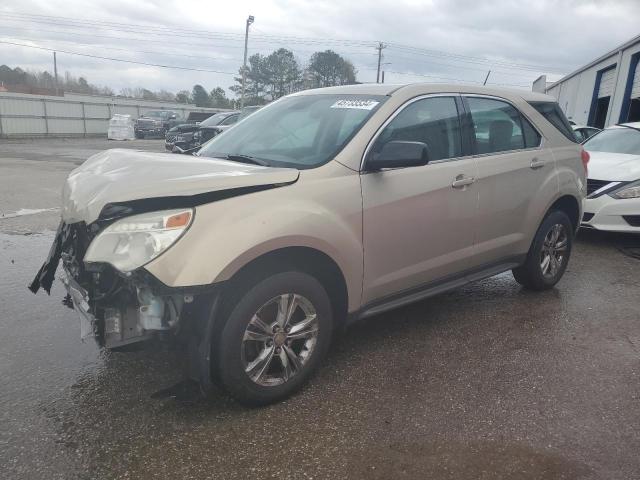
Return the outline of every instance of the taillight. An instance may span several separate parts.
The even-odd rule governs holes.
[[[588,165],[590,158],[590,154],[583,148],[582,147],[581,154],[581,158],[585,173],[588,173]]]

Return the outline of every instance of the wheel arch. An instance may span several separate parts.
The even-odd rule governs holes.
[[[326,253],[318,249],[306,246],[289,246],[266,252],[252,259],[239,268],[225,283],[225,292],[242,292],[241,287],[264,278],[269,275],[291,269],[307,273],[313,276],[324,286],[331,301],[334,319],[337,327],[343,325],[348,313],[349,299],[349,293],[346,279],[338,263]]]
[[[553,202],[547,210],[545,214],[545,218],[551,211],[560,210],[567,214],[574,228],[574,234],[580,226],[580,217],[581,209],[579,201],[575,196],[566,194],[560,197]]]

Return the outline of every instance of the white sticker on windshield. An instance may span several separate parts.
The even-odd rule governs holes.
[[[353,109],[371,110],[380,102],[373,100],[345,100],[337,100],[330,108]]]

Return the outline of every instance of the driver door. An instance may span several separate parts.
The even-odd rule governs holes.
[[[386,142],[399,140],[422,142],[428,146],[429,163],[421,166],[366,172],[366,159],[362,175],[364,268],[363,304],[430,285],[441,279],[454,276],[468,269],[474,252],[475,215],[478,207],[478,192],[475,183],[477,177],[476,160],[464,156],[460,118],[456,95],[425,97],[408,102],[384,128],[372,146],[371,151],[379,151]]]

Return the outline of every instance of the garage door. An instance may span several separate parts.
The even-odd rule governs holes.
[[[598,98],[606,97],[610,97],[612,94],[614,86],[615,68],[613,68],[602,73],[600,84],[598,92]]]
[[[631,96],[632,99],[636,98],[640,98],[640,68],[639,64],[636,64],[633,81],[632,87]]]

